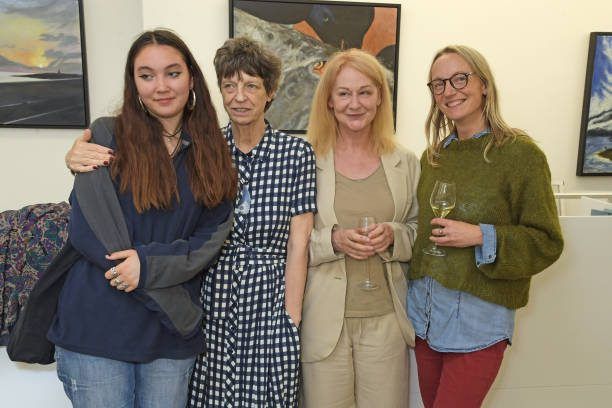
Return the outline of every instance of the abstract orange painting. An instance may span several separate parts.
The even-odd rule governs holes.
[[[387,68],[395,112],[397,96],[397,77],[400,19],[400,4],[317,1],[230,0],[230,37],[247,36],[261,42],[280,57],[283,63],[283,78],[275,99],[266,116],[274,127],[293,133],[304,133],[307,126],[311,101],[320,75],[324,70],[327,59],[336,51],[352,48],[360,48],[373,54]]]

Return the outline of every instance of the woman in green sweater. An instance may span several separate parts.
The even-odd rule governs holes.
[[[505,348],[512,340],[515,310],[527,304],[531,276],[550,266],[561,254],[563,241],[550,182],[550,173],[546,157],[529,136],[507,125],[501,117],[494,78],[484,57],[474,49],[464,46],[449,46],[439,51],[434,58],[430,69],[428,85],[432,98],[426,125],[429,146],[421,159],[422,171],[417,193],[420,206],[418,230],[410,273],[408,312],[416,332],[416,354],[420,389],[425,407],[479,407],[499,371]],[[456,184],[456,205],[447,218],[435,218],[429,205],[429,198],[436,180],[452,182]],[[433,256],[422,252],[432,241],[444,249],[446,256]]]

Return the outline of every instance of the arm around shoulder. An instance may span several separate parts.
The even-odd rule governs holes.
[[[74,173],[79,173],[92,171],[99,167],[106,166],[110,164],[114,157],[114,153],[110,146],[110,139],[107,143],[96,140],[95,135],[101,131],[108,131],[111,135],[114,130],[113,128],[114,118],[110,117],[103,117],[97,119],[91,124],[90,129],[85,129],[82,135],[77,138],[65,156],[65,165]]]

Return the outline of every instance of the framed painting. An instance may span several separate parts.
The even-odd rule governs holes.
[[[283,63],[283,72],[280,86],[274,101],[265,115],[274,127],[292,133],[305,133],[312,100],[318,81],[328,59],[335,52],[351,48],[363,49],[376,56],[387,70],[393,98],[394,118],[396,113],[400,19],[400,4],[328,1],[264,0],[230,0],[230,37],[246,36],[258,41],[278,55]]]
[[[612,176],[612,32],[594,32],[590,34],[590,39],[584,97],[577,169],[577,176]]]
[[[19,1],[0,2],[0,107],[0,127],[85,128],[89,125],[89,116],[82,0],[29,0]]]

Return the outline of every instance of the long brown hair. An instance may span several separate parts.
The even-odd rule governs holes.
[[[137,211],[142,212],[151,208],[166,209],[170,208],[174,197],[178,195],[176,176],[172,161],[163,143],[162,134],[163,127],[157,119],[146,112],[140,105],[134,75],[134,62],[136,57],[143,48],[149,45],[168,45],[180,52],[192,78],[196,104],[192,110],[185,105],[183,113],[183,128],[192,139],[187,158],[187,165],[191,189],[197,201],[209,207],[214,207],[225,199],[233,199],[237,190],[236,176],[227,145],[221,132],[217,117],[204,76],[194,57],[184,42],[173,32],[161,29],[143,32],[134,42],[129,50],[124,73],[124,95],[123,104],[115,124],[115,135],[117,146],[116,159],[112,162],[111,171],[114,178],[120,177],[120,192],[130,191]]]
[[[431,81],[431,69],[438,58],[446,54],[456,54],[463,58],[470,66],[474,74],[479,77],[487,89],[487,93],[484,97],[483,115],[486,123],[489,127],[493,136],[485,148],[483,154],[485,161],[489,161],[487,155],[491,148],[500,146],[505,143],[518,137],[529,137],[522,130],[510,127],[504,120],[500,110],[499,97],[492,70],[483,55],[473,48],[463,45],[449,45],[438,51],[435,55],[430,66],[428,81]],[[427,155],[428,163],[435,167],[439,166],[437,159],[444,139],[451,133],[456,131],[456,127],[453,121],[445,116],[436,103],[433,93],[431,93],[431,100],[430,109],[426,121],[425,130],[427,137]]]

